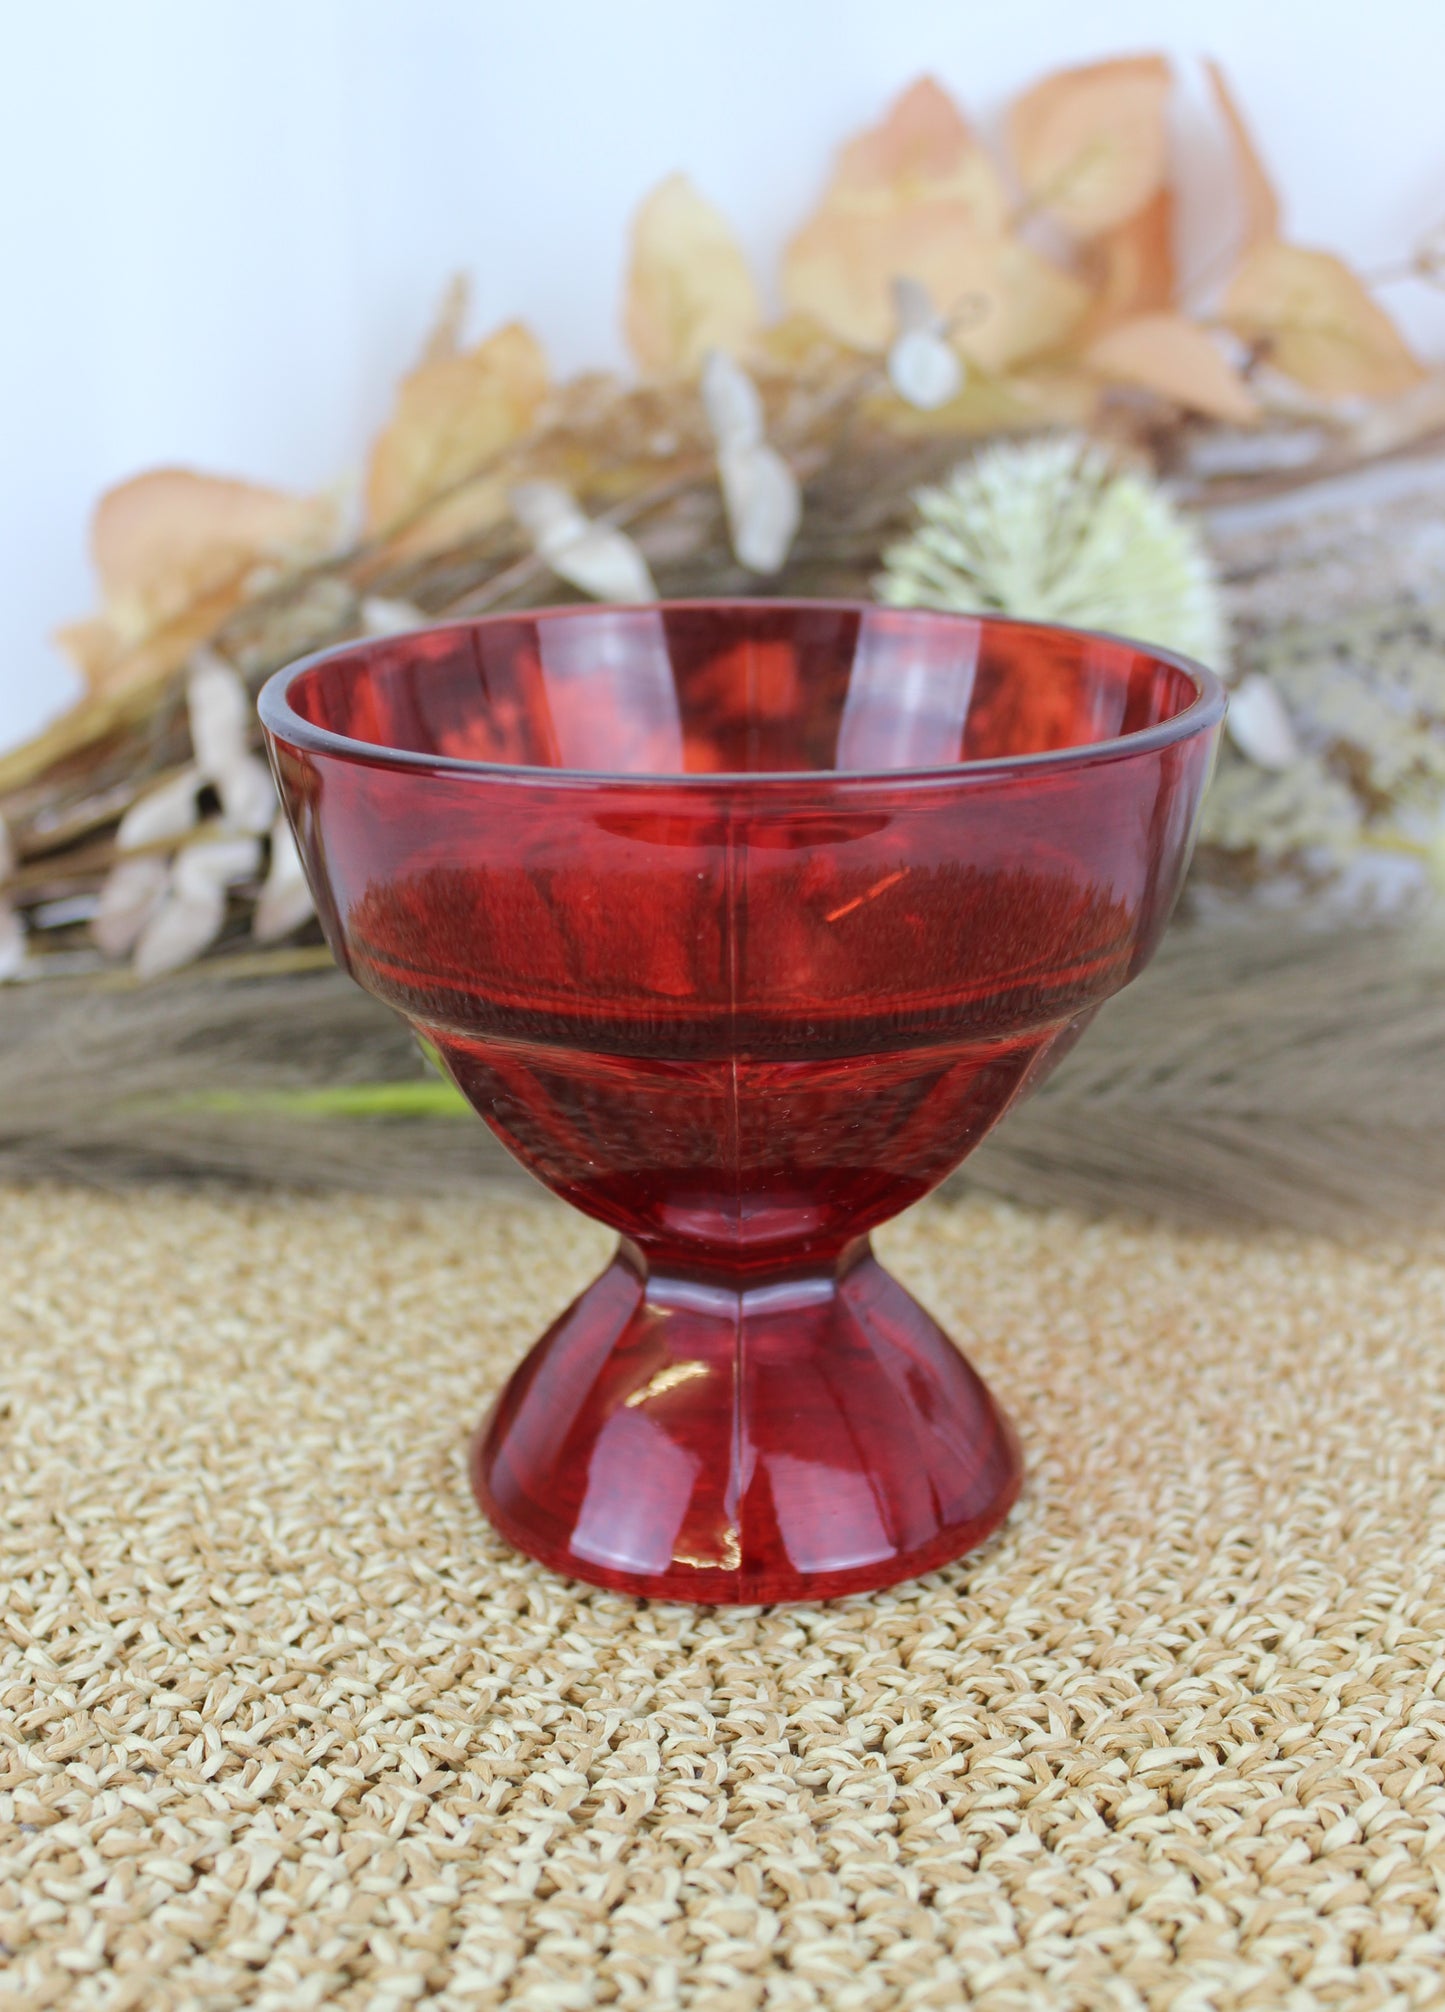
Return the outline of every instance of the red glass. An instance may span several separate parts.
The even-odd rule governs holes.
[[[1182,880],[1224,705],[1209,673],[1127,642],[1035,625],[820,603],[724,603],[516,614],[339,648],[279,673],[260,701],[273,759],[331,945],[345,968],[435,1044],[461,1091],[512,1152],[556,1193],[621,1232],[619,1253],[516,1370],[475,1442],[478,1499],[508,1539],[554,1568],[638,1594],[738,1603],[822,1597],[888,1584],[951,1560],[999,1524],[1020,1483],[1016,1441],[993,1397],[936,1323],[872,1257],[866,1233],[944,1179],[1152,954]]]

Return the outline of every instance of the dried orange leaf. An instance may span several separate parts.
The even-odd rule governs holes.
[[[200,596],[138,641],[122,639],[105,619],[60,628],[53,637],[86,677],[89,692],[79,705],[24,751],[35,758],[41,746],[69,747],[83,714],[86,726],[78,745],[105,730],[105,721],[134,717],[143,695],[173,675],[199,647],[207,643],[247,597],[256,572],[236,577]],[[96,699],[104,699],[110,711],[96,711]],[[259,569],[260,580],[270,577],[265,567]]]
[[[401,383],[393,416],[373,447],[366,483],[366,518],[372,532],[386,530],[475,474],[530,428],[547,390],[546,360],[536,338],[520,323],[510,323],[470,350],[425,360]]]
[[[864,131],[841,149],[835,174],[823,204],[891,213],[918,201],[950,202],[965,208],[971,229],[983,233],[998,232],[1007,220],[1007,199],[997,169],[954,100],[935,78],[923,76],[901,93],[878,125]]]
[[[904,218],[895,223],[869,218],[850,229],[851,255],[840,259],[832,245],[820,253],[818,266],[810,265],[811,250],[795,239],[795,277],[819,281],[811,306],[820,319],[831,311],[833,331],[862,348],[889,348],[890,328],[876,319],[876,290],[902,274],[920,280],[954,323],[953,341],[969,361],[994,371],[1058,347],[1075,329],[1090,301],[1086,287],[1019,240],[1007,237],[935,237],[931,220]]]
[[[471,289],[467,274],[457,273],[450,281],[440,301],[435,319],[424,344],[418,363],[425,364],[437,362],[456,356],[460,351],[462,334],[470,307]]]
[[[303,498],[277,490],[180,469],[158,469],[131,479],[104,494],[92,519],[91,552],[100,581],[108,621],[123,641],[137,640],[196,599],[266,561],[300,563],[324,551],[334,529],[335,509],[329,498]]]
[[[171,669],[264,578],[310,561],[326,552],[335,534],[336,507],[330,498],[304,498],[261,486],[171,468],[151,471],[113,488],[102,497],[92,518],[91,547],[104,601],[104,616],[61,630],[57,637],[95,689],[123,685],[135,677],[156,675],[156,663]],[[176,638],[174,649],[148,650],[141,647],[164,632]]]
[[[1003,237],[960,247],[955,259],[962,311],[954,339],[965,357],[983,368],[999,372],[1060,347],[1078,326],[1090,300],[1086,287],[1019,240]]]
[[[1258,153],[1251,134],[1219,64],[1209,59],[1205,65],[1215,103],[1229,130],[1243,210],[1242,252],[1250,251],[1258,245],[1278,239],[1281,230],[1278,195]]]
[[[761,302],[744,253],[725,218],[699,194],[685,175],[677,174],[662,182],[642,204],[633,224],[631,261],[624,305],[624,331],[634,359],[643,371],[659,376],[694,374],[712,347],[734,353],[748,346],[761,321]]]
[[[1003,379],[1001,388],[1009,394],[1017,410],[1033,428],[1046,425],[1086,430],[1095,423],[1099,402],[1099,381],[1071,360],[1047,360]]]
[[[1268,242],[1249,253],[1228,287],[1222,308],[1223,320],[1245,340],[1262,345],[1271,363],[1297,383],[1325,397],[1389,397],[1413,387],[1425,373],[1395,325],[1348,266],[1333,254]]]
[[[1166,103],[1171,81],[1168,63],[1161,55],[1114,60],[1059,72],[1042,80],[1013,104],[1009,122],[1012,150],[1025,191],[1031,202],[1083,237],[1092,237],[1125,221],[1143,207],[1162,185],[1167,172]]]
[[[1110,381],[1145,388],[1188,409],[1234,423],[1247,423],[1259,417],[1258,402],[1204,329],[1177,314],[1161,313],[1137,317],[1116,326],[1095,341],[1087,352],[1087,361]]]
[[[757,357],[775,370],[799,377],[818,378],[835,372],[856,370],[856,361],[839,343],[838,339],[810,315],[788,314],[761,332],[755,347]]]
[[[52,640],[81,674],[88,687],[94,690],[105,684],[112,669],[122,653],[122,647],[105,617],[94,617],[58,627],[53,633]]]
[[[902,94],[879,124],[845,145],[818,211],[791,241],[783,262],[782,289],[787,307],[851,346],[878,352],[886,350],[895,334],[892,283],[905,275],[920,283],[945,316],[952,313],[969,287],[979,243],[1000,239],[1007,221],[1007,200],[996,168],[954,102],[932,78],[923,78]]]
[[[512,473],[502,468],[447,492],[445,499],[428,506],[421,515],[406,521],[385,540],[385,554],[387,565],[409,563],[435,553],[447,551],[487,534],[509,518],[508,496]]]
[[[1099,402],[1100,380],[1077,367],[1050,362],[1000,376],[973,370],[967,372],[960,394],[947,405],[927,412],[919,411],[891,393],[864,399],[862,409],[869,420],[904,438],[974,437],[1063,426],[1086,429],[1093,421]]]
[[[1176,301],[1177,282],[1174,252],[1175,199],[1172,191],[1164,186],[1130,219],[1099,236],[1090,247],[1092,269],[1096,277],[1096,290],[1086,326],[1077,332],[1079,341],[1091,339],[1119,322],[1147,313],[1171,309]]]

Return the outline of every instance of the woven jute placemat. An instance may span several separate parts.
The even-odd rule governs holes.
[[[483,1524],[464,1479],[465,1436],[512,1359],[604,1257],[606,1236],[544,1201],[235,1200],[151,1191],[112,1198],[54,1190],[0,1195],[0,1335],[5,1391],[0,1942],[0,2003],[42,2007],[721,2007],[1416,2007],[1445,1996],[1445,1235],[1349,1248],[1290,1237],[1204,1238],[973,1203],[924,1209],[880,1238],[882,1251],[971,1351],[1018,1419],[1029,1464],[1024,1497],[1001,1534],[971,1560],[895,1591],[813,1608],[717,1611],[647,1605],[561,1581],[512,1554]]]

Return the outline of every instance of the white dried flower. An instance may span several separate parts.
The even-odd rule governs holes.
[[[887,370],[890,382],[901,399],[919,410],[932,411],[946,404],[959,394],[966,378],[962,359],[947,339],[946,322],[936,311],[926,286],[916,280],[902,276],[893,282],[893,300],[897,333],[887,355]]]
[[[534,548],[558,576],[596,600],[633,605],[657,600],[657,593],[644,557],[631,539],[616,527],[588,520],[566,487],[551,481],[534,481],[517,485],[510,499],[514,514],[533,542]]]
[[[206,837],[184,848],[178,856],[172,870],[172,886],[183,894],[214,886],[224,889],[254,878],[260,870],[261,846],[257,837],[219,832],[213,837]]]
[[[1105,630],[1183,652],[1219,669],[1226,660],[1225,623],[1214,572],[1201,540],[1157,484],[1142,474],[1120,469],[1103,449],[1076,436],[992,447],[916,498],[922,522],[912,538],[885,554],[885,572],[877,584],[879,598],[893,605],[917,605],[969,612],[999,612]]]
[[[12,981],[22,973],[26,960],[26,931],[18,911],[7,901],[0,897],[0,982]]]
[[[702,394],[708,421],[716,442],[718,470],[734,553],[745,569],[763,575],[775,574],[785,562],[801,520],[801,494],[796,477],[782,456],[765,440],[763,403],[750,377],[725,353],[715,349],[708,354],[702,374]]]
[[[1300,757],[1300,745],[1285,704],[1276,686],[1262,673],[1252,672],[1245,676],[1230,696],[1227,718],[1229,736],[1240,751],[1260,768],[1273,771],[1288,770]]]
[[[154,977],[194,961],[214,942],[224,925],[229,887],[254,876],[260,865],[260,844],[255,837],[223,834],[187,845],[170,870],[168,891],[143,928],[135,949],[134,966],[141,977]]]
[[[270,943],[288,936],[310,919],[315,912],[314,902],[297,846],[288,821],[283,812],[276,820],[271,831],[269,869],[252,918],[252,933],[258,942]]]
[[[399,598],[368,596],[360,604],[360,627],[365,636],[378,638],[410,632],[428,626],[428,616],[414,604]]]
[[[701,390],[707,419],[717,444],[739,450],[763,444],[765,440],[765,416],[761,397],[751,377],[725,352],[713,348],[707,353],[701,379]]]
[[[187,707],[194,756],[202,774],[210,780],[232,760],[246,750],[250,709],[244,686],[233,668],[212,651],[202,649],[191,660],[187,680]]]
[[[192,661],[187,682],[187,702],[193,749],[200,775],[218,791],[225,823],[235,831],[259,836],[268,829],[276,813],[276,792],[265,763],[249,748],[249,731],[253,715],[252,702],[238,673],[214,652],[201,650]]]
[[[131,951],[167,892],[171,872],[166,861],[153,853],[117,859],[101,889],[98,907],[89,927],[97,946],[108,956],[121,958]]]
[[[225,890],[217,886],[204,886],[184,895],[173,888],[145,925],[135,949],[134,968],[142,978],[155,977],[192,963],[213,943],[224,925],[226,906]]]
[[[199,821],[198,796],[204,780],[197,765],[189,764],[165,782],[132,804],[121,819],[116,836],[117,850],[123,853],[147,848],[184,837]]]
[[[266,763],[257,755],[248,753],[225,771],[216,783],[225,824],[234,832],[255,836],[263,835],[273,822],[277,802],[275,786]]]

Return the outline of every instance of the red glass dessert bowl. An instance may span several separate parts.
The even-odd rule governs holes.
[[[1153,951],[1182,881],[1225,702],[1212,675],[1155,649],[1048,626],[821,603],[771,602],[548,609],[345,646],[282,671],[263,691],[260,714],[330,944],[344,968],[434,1044],[463,1094],[509,1149],[555,1193],[621,1232],[617,1256],[516,1369],[474,1443],[474,1487],[498,1530],[548,1566],[631,1593],[725,1603],[825,1597],[892,1583],[954,1559],[1000,1523],[1019,1487],[1018,1448],[997,1403],[940,1327],[871,1255],[867,1232],[935,1187],[1034,1084]]]

